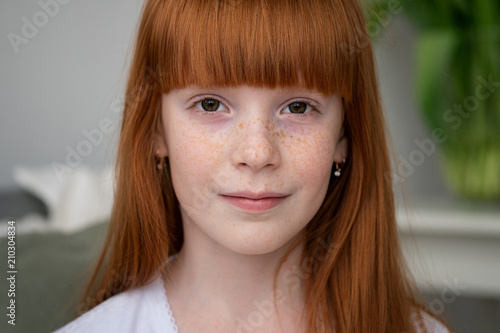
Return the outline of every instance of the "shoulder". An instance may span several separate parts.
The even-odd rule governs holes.
[[[147,285],[123,292],[112,297],[105,301],[56,331],[54,333],[80,333],[91,332],[95,333],[124,332],[176,332],[166,319],[165,311],[167,311],[166,297],[163,287],[163,280],[159,278]]]
[[[416,316],[416,312],[414,315],[413,320],[417,329],[416,332],[419,333],[451,333],[441,322],[426,312],[420,309],[420,316]]]

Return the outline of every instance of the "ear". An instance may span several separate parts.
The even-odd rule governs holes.
[[[334,156],[334,163],[342,164],[347,158],[348,150],[348,144],[349,144],[347,136],[345,136],[344,126],[343,126],[338,140],[336,144]]]
[[[163,124],[161,116],[160,116],[155,130],[154,139],[154,153],[157,157],[162,158],[168,156],[168,152],[166,140],[166,136],[164,135]]]

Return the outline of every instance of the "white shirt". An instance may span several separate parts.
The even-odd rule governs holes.
[[[111,333],[118,332],[171,333],[178,332],[166,294],[164,287],[163,280],[161,276],[148,285],[126,291],[113,296],[55,332],[56,333]]]
[[[56,333],[112,333],[116,332],[125,333],[130,332],[153,333],[173,333],[178,331],[165,291],[163,280],[161,276],[148,285],[126,291],[113,296],[55,332]],[[423,312],[423,320],[428,332],[437,333],[449,333],[449,331],[440,323],[427,314]]]

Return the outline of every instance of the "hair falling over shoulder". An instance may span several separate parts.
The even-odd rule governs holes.
[[[384,120],[376,78],[374,59],[362,9],[357,0],[145,0],[129,74],[117,157],[115,200],[105,245],[82,301],[81,311],[87,310],[116,294],[147,283],[157,276],[169,257],[181,250],[183,239],[182,221],[178,203],[173,189],[168,160],[166,168],[157,169],[153,144],[154,134],[160,120],[160,96],[170,90],[194,84],[201,86],[232,86],[244,84],[269,87],[303,85],[327,94],[337,93],[343,98],[344,128],[349,141],[348,159],[342,169],[342,177],[332,177],[322,206],[306,228],[306,244],[303,254],[303,265],[305,272],[307,333],[326,332],[426,332],[422,324],[421,311],[429,312],[417,302],[419,295],[406,268],[398,242],[392,182],[385,176],[391,167]]]

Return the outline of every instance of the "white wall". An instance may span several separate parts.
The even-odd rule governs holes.
[[[11,174],[13,166],[19,164],[29,166],[49,165],[55,161],[67,166],[79,164],[77,158],[72,159],[70,165],[66,164],[67,146],[74,150],[90,148],[82,146],[86,138],[82,131],[97,129],[102,119],[108,118],[118,122],[119,114],[111,111],[112,102],[123,94],[122,88],[126,79],[125,62],[142,4],[142,0],[39,0],[43,3],[52,5],[45,11],[37,0],[1,0],[0,5],[0,137],[0,190],[12,188],[14,184]],[[78,154],[82,159],[81,164],[97,166],[112,162],[114,158],[113,137],[118,131],[105,134],[101,142],[91,146],[91,153],[86,156]],[[19,44],[17,53],[9,40],[9,32],[26,38],[27,44]],[[23,36],[23,26],[28,26],[22,18],[40,25],[36,34],[25,27]]]

